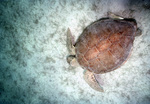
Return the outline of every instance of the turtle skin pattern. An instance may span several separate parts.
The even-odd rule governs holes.
[[[93,23],[87,27],[79,37],[75,45],[76,57],[78,62],[81,66],[81,67],[97,74],[104,73],[117,69],[123,63],[124,63],[129,55],[132,48],[135,35],[137,29],[136,25],[136,21],[135,23],[130,21],[124,20],[120,20],[106,19],[104,20],[100,20]]]

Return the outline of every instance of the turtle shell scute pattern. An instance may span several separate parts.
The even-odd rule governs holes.
[[[136,30],[135,26],[129,22],[128,22],[124,20],[120,20],[106,19],[108,20],[103,20],[95,22],[87,27],[79,37],[76,43],[75,47],[77,60],[79,63],[83,68],[98,74],[108,72],[116,69],[126,60],[130,53],[131,49],[132,48]]]

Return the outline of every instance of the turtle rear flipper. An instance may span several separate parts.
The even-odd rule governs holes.
[[[116,19],[124,19],[124,18],[111,12],[107,12],[109,18]]]
[[[100,86],[96,79],[94,74],[91,72],[87,70],[84,72],[84,79],[88,84],[89,86],[95,90],[102,92],[104,92],[103,88]]]
[[[139,27],[138,29],[137,27],[136,36],[141,36],[142,35],[142,31]]]

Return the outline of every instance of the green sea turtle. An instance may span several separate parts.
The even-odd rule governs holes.
[[[127,59],[131,52],[133,44],[135,37],[136,36],[141,34],[141,30],[137,28],[137,24],[135,19],[131,18],[124,18],[116,15],[110,12],[108,14],[108,18],[103,18],[91,24],[88,27],[87,26],[74,44],[72,36],[70,29],[68,29],[67,36],[67,44],[70,55],[67,58],[68,63],[72,65],[76,63],[78,63],[84,70],[85,68],[84,77],[85,81],[89,84],[89,86],[98,91],[104,92],[100,82],[98,81],[97,74],[101,74],[112,71],[120,67]]]

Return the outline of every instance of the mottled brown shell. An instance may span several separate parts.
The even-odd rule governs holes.
[[[77,60],[79,63],[83,68],[98,74],[108,72],[116,69],[124,62],[125,62],[130,53],[131,49],[132,48],[135,35],[137,29],[135,21],[127,20],[125,19],[121,20],[107,19],[103,19],[105,20],[100,20],[93,23],[87,27],[79,37],[75,45],[75,48]]]

